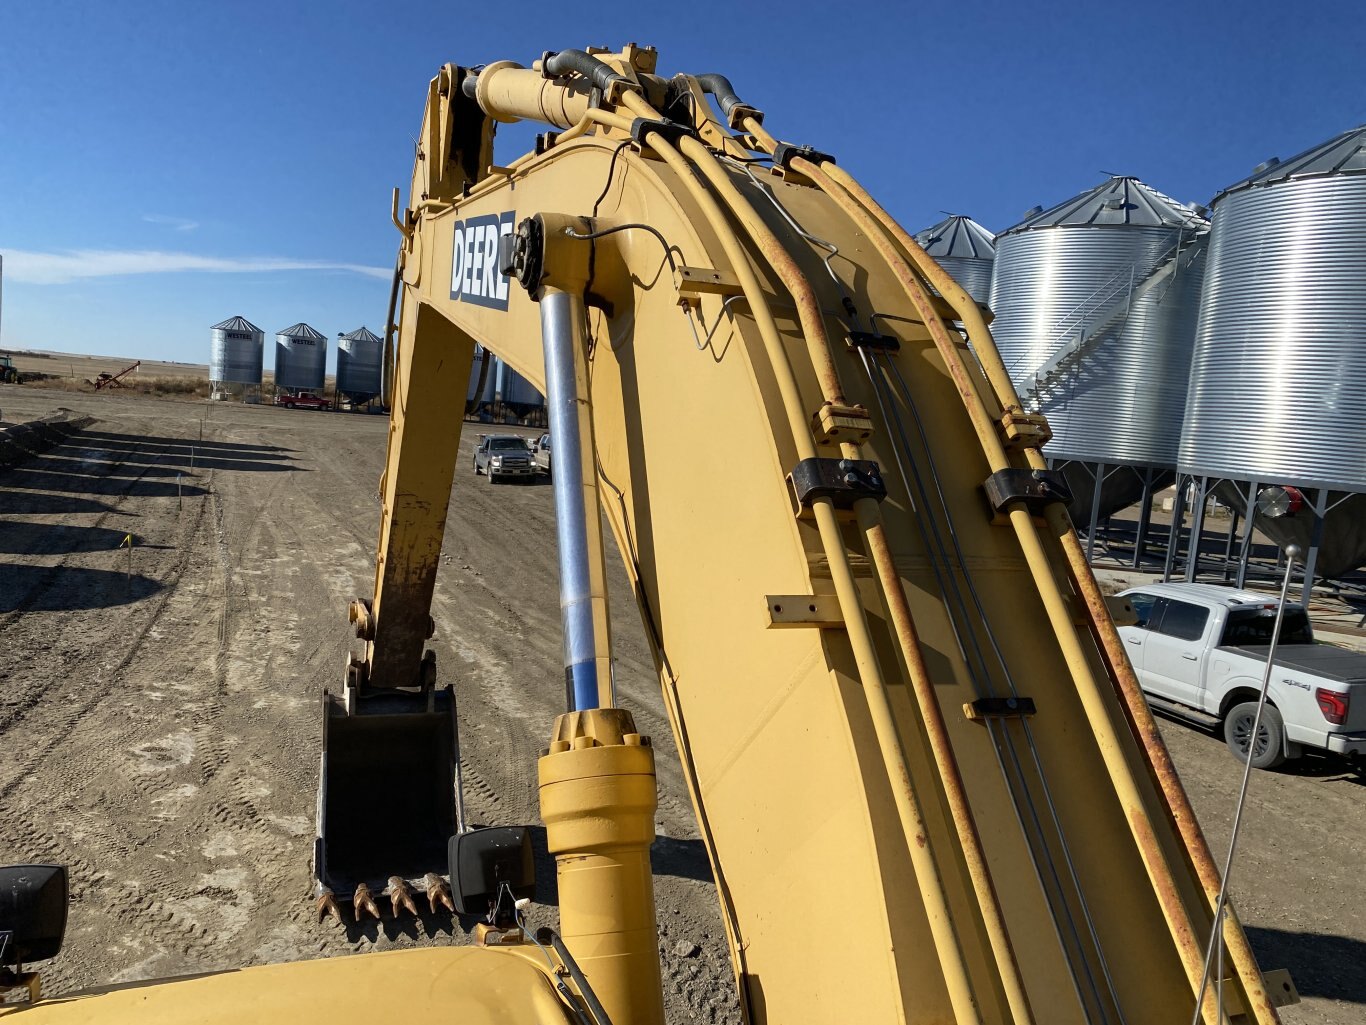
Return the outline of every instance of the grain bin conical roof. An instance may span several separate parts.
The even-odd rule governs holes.
[[[241,316],[235,316],[212,326],[209,330],[218,330],[248,332],[262,334],[262,330]]]
[[[1361,125],[1283,161],[1273,157],[1261,165],[1250,176],[1223,189],[1215,198],[1215,203],[1227,194],[1256,186],[1264,186],[1291,180],[1347,174],[1366,174],[1366,125]]]
[[[363,326],[358,329],[341,336],[343,341],[350,341],[376,343],[382,341],[380,337]]]
[[[994,235],[969,217],[962,215],[951,215],[944,220],[916,234],[915,241],[931,256],[937,259],[952,258],[991,260],[995,255]]]
[[[1113,176],[1091,189],[1030,217],[1000,234],[1004,236],[1032,229],[1065,226],[1104,226],[1117,225],[1147,227],[1178,227],[1200,229],[1208,225],[1206,219],[1189,208],[1132,176]]]
[[[290,327],[277,332],[277,336],[305,339],[316,341],[325,340],[325,336],[305,323],[301,322]]]

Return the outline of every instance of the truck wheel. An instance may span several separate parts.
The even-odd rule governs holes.
[[[1258,769],[1269,769],[1277,767],[1285,761],[1285,734],[1283,718],[1276,708],[1268,702],[1263,709],[1258,738],[1252,754],[1251,765]],[[1224,738],[1233,755],[1240,761],[1247,761],[1250,738],[1257,707],[1256,702],[1245,702],[1230,709],[1224,720]]]
[[[473,462],[474,471],[476,476],[480,475],[482,471],[481,471],[476,458]]]

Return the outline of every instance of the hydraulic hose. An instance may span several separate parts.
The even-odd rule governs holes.
[[[1165,797],[1202,888],[1213,910],[1221,886],[1219,873],[1205,837],[1142,691],[1083,549],[1064,508],[1052,504],[1044,513],[1052,535],[1059,539],[1069,566],[1069,575],[1088,608],[1095,633],[1136,736],[1147,755],[1153,779]],[[1002,408],[1022,408],[1021,400],[993,342],[986,320],[977,304],[947,272],[917,244],[893,218],[848,172],[828,162],[821,168],[870,214],[902,253],[954,309],[958,320],[964,324],[987,379]],[[1233,909],[1228,908],[1224,924],[1226,944],[1251,1007],[1255,1008],[1263,1021],[1279,1022],[1279,1016],[1268,994],[1251,948]],[[744,125],[767,149],[777,144],[752,118]],[[1023,450],[1031,469],[1044,469],[1048,465],[1036,447]]]
[[[745,103],[739,98],[730,82],[725,76],[718,73],[708,73],[694,77],[704,93],[715,97],[728,123],[737,128],[740,120],[748,118],[760,123],[764,115],[755,108]]]
[[[552,53],[547,53],[542,59],[542,66],[547,77],[555,77],[575,73],[589,80],[591,84],[605,95],[609,94],[614,83],[631,81],[615,71],[604,62],[582,50],[574,49],[567,49]]]

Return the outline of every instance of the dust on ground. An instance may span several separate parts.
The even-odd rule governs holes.
[[[428,915],[343,931],[313,913],[309,869],[324,687],[338,686],[347,647],[346,602],[370,594],[386,421],[380,417],[108,395],[81,396],[24,386],[0,389],[6,419],[32,419],[64,404],[99,418],[89,430],[0,477],[0,863],[52,860],[71,866],[73,899],[65,949],[43,974],[48,992],[204,970],[412,945],[467,942],[461,923]],[[564,700],[551,488],[533,485],[492,485],[471,470],[475,430],[467,430],[460,452],[434,606],[439,675],[457,686],[470,817],[489,824],[536,823],[535,759]],[[1336,764],[1314,761],[1296,770],[1256,775],[1233,890],[1264,968],[1289,967],[1305,1001],[1283,1015],[1289,1025],[1350,1025],[1362,1019],[1366,995],[1366,882],[1358,858],[1366,823],[1363,781]],[[668,1020],[733,1022],[739,1015],[713,886],[623,569],[610,555],[618,693],[657,745],[660,791],[654,859]],[[1166,723],[1162,728],[1214,849],[1225,846],[1240,767],[1218,740]],[[553,924],[554,907],[532,906],[531,924]]]

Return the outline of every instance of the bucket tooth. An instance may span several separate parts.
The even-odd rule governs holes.
[[[381,914],[370,889],[363,881],[357,886],[352,900],[354,913],[357,921],[361,921],[365,913],[372,915],[377,920],[381,920]]]
[[[410,889],[406,881],[399,876],[389,876],[387,892],[390,898],[394,915],[397,918],[401,906],[414,916],[418,914]]]
[[[424,879],[426,887],[426,894],[433,914],[438,913],[439,907],[443,907],[449,912],[453,914],[455,910],[449,885],[437,873],[427,873]]]
[[[330,914],[339,924],[344,924],[340,907],[331,888],[322,887],[316,900],[315,906],[320,921]]]

